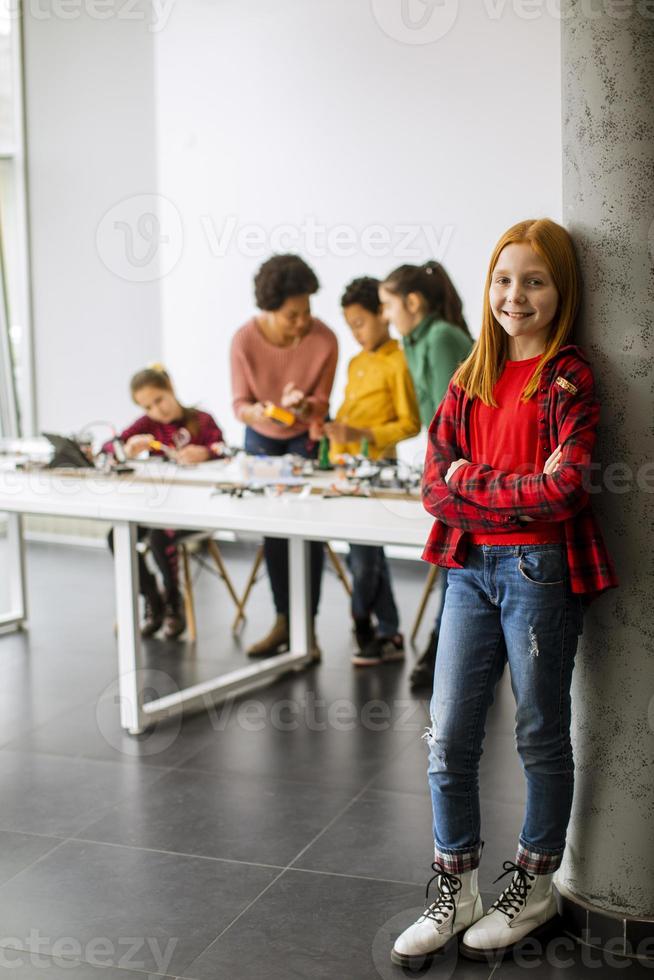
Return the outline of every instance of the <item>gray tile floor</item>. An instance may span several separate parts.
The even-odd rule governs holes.
[[[326,575],[319,624],[323,663],[251,695],[133,739],[121,732],[118,721],[111,561],[103,551],[31,544],[29,548],[30,631],[0,637],[0,970],[16,977],[74,977],[78,980],[134,980],[145,977],[242,980],[253,977],[375,980],[403,975],[387,958],[394,936],[422,910],[425,880],[431,875],[431,816],[426,781],[426,749],[420,737],[428,718],[427,701],[409,694],[409,663],[356,671],[351,668],[348,609],[342,587],[331,572]],[[242,636],[231,637],[232,608],[223,586],[205,571],[197,577],[198,644],[149,642],[146,651],[149,686],[158,693],[244,663],[243,647],[269,624],[271,607],[266,580],[256,585]],[[489,720],[482,775],[484,857],[479,879],[486,902],[495,898],[502,861],[513,856],[522,816],[523,784],[512,736],[512,699],[505,677]],[[446,978],[511,978],[518,972],[538,978],[600,977],[641,970],[584,962],[579,949],[496,967],[458,959],[456,947],[428,972]],[[425,580],[425,567],[397,561],[392,567],[407,632]],[[228,547],[224,554],[239,586],[245,581],[253,553]]]

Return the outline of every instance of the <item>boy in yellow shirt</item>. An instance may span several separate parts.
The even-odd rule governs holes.
[[[419,408],[410,373],[401,346],[389,335],[389,325],[383,314],[378,292],[379,281],[369,276],[354,280],[346,289],[341,301],[345,319],[363,350],[350,361],[344,401],[333,420],[325,424],[325,431],[329,438],[332,459],[343,453],[355,455],[361,452],[362,440],[367,440],[370,459],[395,459],[397,442],[414,436],[420,432]],[[352,609],[358,651],[352,658],[353,665],[364,666],[404,659],[404,641],[399,629],[399,619],[383,547],[350,544],[349,564],[353,579]],[[374,613],[377,626],[375,631],[370,618]]]

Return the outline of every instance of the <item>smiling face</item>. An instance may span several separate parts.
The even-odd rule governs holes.
[[[375,314],[358,303],[353,303],[343,307],[343,315],[355,339],[366,352],[374,351],[389,338],[388,323],[385,317],[381,312]]]
[[[559,302],[559,295],[548,266],[529,244],[524,242],[508,244],[501,252],[491,277],[489,299],[493,315],[508,336],[508,359],[521,359],[536,355],[545,349],[550,327],[556,314]]]
[[[152,385],[145,385],[137,390],[134,394],[134,400],[149,418],[161,424],[168,424],[181,418],[182,409],[172,391]]]

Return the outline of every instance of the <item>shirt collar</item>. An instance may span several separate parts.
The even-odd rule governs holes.
[[[419,342],[424,336],[432,325],[438,318],[435,314],[431,313],[424,317],[412,332],[404,338],[403,343],[409,346],[413,346]]]

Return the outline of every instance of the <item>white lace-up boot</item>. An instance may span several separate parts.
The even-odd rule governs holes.
[[[465,932],[460,947],[461,954],[474,960],[484,960],[492,956],[501,956],[525,936],[535,934],[558,913],[552,887],[553,873],[534,875],[512,861],[506,861],[502,864],[505,870],[496,880],[513,871],[513,877],[510,883],[484,915]]]
[[[441,953],[454,935],[462,932],[483,915],[482,901],[478,889],[478,869],[454,874],[445,871],[439,861],[431,865],[436,873],[427,884],[426,898],[429,902],[429,889],[432,882],[437,881],[437,896],[421,916],[398,937],[391,952],[391,959],[394,964],[415,969],[428,965],[434,955]]]

